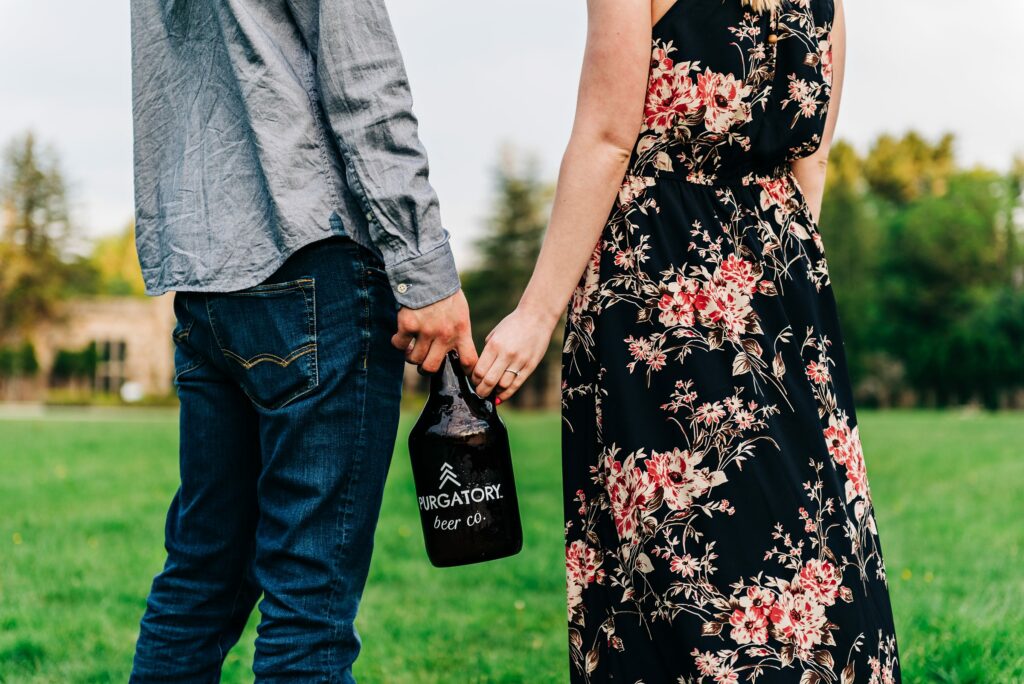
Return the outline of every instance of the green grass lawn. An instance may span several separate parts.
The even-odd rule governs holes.
[[[92,421],[73,413],[59,419],[0,421],[0,682],[125,682],[148,583],[162,565],[162,518],[176,481],[176,426],[172,413],[123,413]],[[906,682],[1003,683],[1024,681],[1024,493],[1024,415],[979,415],[903,412],[862,414],[861,424],[889,571]],[[469,568],[433,570],[423,553],[407,453],[399,447],[386,496],[375,560],[359,623],[365,646],[355,674],[367,683],[566,682],[558,417],[553,415],[509,414],[526,536],[525,552],[514,558]],[[228,659],[225,682],[250,682],[253,627]]]

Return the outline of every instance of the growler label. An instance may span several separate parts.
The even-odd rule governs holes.
[[[501,485],[487,485],[487,486],[455,492],[451,494],[444,493],[419,497],[419,503],[421,511],[430,511],[481,502],[498,500],[503,498],[500,492]]]
[[[480,503],[502,499],[501,485],[497,484],[480,486],[461,490],[461,486],[450,465],[446,461],[441,468],[439,492],[437,495],[418,496],[420,511],[430,511],[475,503]],[[443,491],[448,484],[456,490],[448,493]]]
[[[409,445],[426,550],[431,562],[442,567],[492,560],[517,553],[522,545],[522,533],[507,433],[491,402],[476,396],[456,360],[449,356],[442,371],[432,376],[430,397],[410,435]]]

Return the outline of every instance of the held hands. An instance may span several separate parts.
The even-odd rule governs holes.
[[[392,345],[406,352],[406,360],[433,374],[439,370],[447,352],[453,349],[458,352],[463,368],[468,372],[476,365],[478,356],[471,335],[469,308],[462,290],[449,297],[419,309],[401,308],[398,314],[398,331],[392,338]]]
[[[497,398],[503,401],[514,395],[536,368],[546,353],[558,316],[547,316],[519,307],[499,323],[488,336],[483,353],[478,356],[471,334],[469,310],[465,296],[461,290],[452,296],[421,309],[402,308],[398,315],[398,331],[392,338],[392,345],[406,352],[406,360],[432,374],[439,370],[448,351],[455,349],[458,353],[464,370],[469,373],[479,395],[485,398],[497,392]]]
[[[546,316],[527,311],[520,307],[501,321],[487,337],[485,347],[472,372],[472,380],[476,385],[476,393],[485,398],[496,391],[498,400],[504,401],[513,396],[542,360],[549,346],[553,330],[559,318]]]

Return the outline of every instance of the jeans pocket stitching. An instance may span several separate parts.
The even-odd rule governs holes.
[[[315,310],[315,278],[306,277],[287,282],[258,285],[245,292],[222,293],[225,297],[274,295],[297,290],[302,296],[306,308],[307,332],[311,340],[295,350],[285,359],[270,353],[259,354],[251,358],[252,365],[246,366],[247,361],[238,354],[227,349],[218,332],[216,321],[210,302],[211,296],[205,296],[205,307],[216,346],[225,358],[229,358],[248,370],[262,361],[274,362],[278,365],[287,359],[282,368],[303,357],[310,355],[310,371],[306,386],[278,402],[266,403],[256,397],[240,381],[238,385],[255,406],[267,410],[279,410],[311,392],[319,386],[319,378]]]
[[[315,284],[315,279],[311,278],[302,278],[296,280],[278,283],[269,283],[254,286],[245,290],[233,292],[222,293],[223,295],[231,297],[258,297],[266,295],[273,295],[291,291],[299,290],[303,291]]]
[[[247,359],[226,348],[221,347],[220,350],[225,356],[235,361],[244,368],[248,370],[263,362],[273,363],[283,368],[287,367],[300,358],[306,355],[316,351],[315,337],[314,341],[296,349],[290,354],[284,358],[268,352],[261,353]]]
[[[188,340],[192,325],[191,321],[189,325],[179,330],[172,331],[172,335],[173,339],[179,342],[184,343],[188,341]]]
[[[205,358],[199,355],[183,340],[177,340],[176,343],[182,354],[186,354],[192,357],[190,362],[180,367],[175,366],[173,380],[176,384],[180,378],[202,366],[205,362]]]
[[[174,378],[175,382],[179,381],[183,376],[199,368],[205,363],[205,359],[199,359],[190,364],[176,371]]]
[[[172,338],[182,343],[187,343],[196,318],[193,316],[189,307],[187,298],[182,297],[181,301],[181,305],[186,315],[187,325],[182,325],[181,317],[178,318],[178,325],[172,332]]]

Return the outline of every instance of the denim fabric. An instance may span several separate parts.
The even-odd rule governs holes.
[[[181,402],[180,463],[181,485],[171,504],[166,523],[167,564],[154,581],[141,625],[131,682],[218,682],[224,657],[238,638],[260,594],[261,619],[254,666],[257,682],[353,682],[350,668],[360,648],[353,624],[370,561],[375,526],[398,421],[403,355],[390,344],[397,308],[378,258],[348,239],[330,239],[299,251],[271,278],[256,287],[228,294],[185,293],[175,296],[176,385]]]
[[[435,194],[429,182],[427,157],[419,139],[408,81],[383,0],[131,0],[137,247],[148,291],[232,291],[260,283],[300,247],[332,235],[346,234],[383,257],[394,294],[401,305],[418,308],[453,294],[460,286]]]

